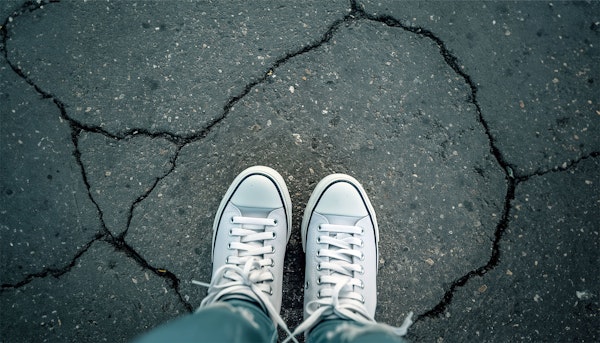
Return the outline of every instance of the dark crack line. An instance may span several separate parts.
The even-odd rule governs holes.
[[[504,200],[503,213],[501,219],[496,228],[494,234],[494,240],[492,246],[492,254],[486,264],[468,272],[468,273],[453,281],[445,293],[440,302],[431,309],[417,316],[415,322],[428,318],[435,318],[441,316],[451,304],[456,289],[463,286],[472,278],[478,276],[483,276],[488,272],[494,269],[500,262],[501,251],[500,248],[500,243],[509,224],[510,220],[509,216],[513,201],[517,183],[514,179],[509,179],[508,184],[508,189],[507,194]]]
[[[93,243],[105,237],[104,235],[98,233],[93,239],[81,247],[75,255],[69,264],[61,268],[47,268],[39,272],[30,274],[24,277],[24,279],[16,283],[12,284],[2,284],[0,287],[0,294],[6,291],[13,289],[17,289],[28,284],[34,280],[40,278],[45,278],[51,276],[58,278],[67,273],[76,265],[78,260],[87,252]]]
[[[130,207],[126,223],[126,227],[124,231],[116,238],[120,239],[125,239],[126,235],[129,230],[131,222],[133,218],[133,214],[138,205],[149,196],[153,192],[156,187],[163,179],[167,177],[175,170],[176,166],[176,161],[183,146],[178,146],[175,152],[168,162],[171,163],[171,168],[162,175],[158,177],[156,177],[151,186],[141,195],[136,199],[134,201]]]
[[[600,152],[593,152],[588,155],[584,156],[577,160],[573,161],[566,166],[542,172],[538,172],[530,175],[519,177],[509,179],[507,195],[505,199],[503,213],[502,217],[495,231],[492,252],[491,256],[487,264],[471,271],[454,281],[444,295],[441,301],[431,309],[422,314],[418,315],[415,322],[427,318],[434,318],[443,314],[451,303],[456,289],[463,286],[473,277],[477,276],[481,277],[499,265],[501,252],[500,246],[504,233],[508,227],[510,222],[510,217],[509,217],[517,186],[535,176],[543,176],[549,173],[560,172],[564,172],[573,169],[580,163],[590,158],[596,158],[600,157]]]
[[[495,158],[498,164],[505,169],[511,166],[506,160],[497,146],[496,140],[492,134],[488,124],[483,116],[482,111],[477,99],[478,88],[472,78],[460,66],[458,62],[458,58],[453,54],[442,39],[437,36],[431,31],[421,27],[408,26],[404,24],[399,20],[389,15],[381,15],[377,16],[367,13],[363,10],[358,8],[355,2],[352,0],[352,11],[357,17],[382,23],[388,26],[401,29],[431,40],[436,44],[444,60],[449,67],[465,81],[471,92],[469,96],[468,102],[475,106],[478,121],[482,126],[489,142],[490,152]]]
[[[87,188],[88,196],[97,208],[99,218],[104,232],[103,238],[117,250],[123,253],[141,267],[150,271],[159,277],[165,279],[177,296],[180,301],[190,313],[193,309],[190,303],[184,299],[179,286],[180,282],[178,277],[173,273],[165,269],[153,267],[146,261],[144,257],[128,244],[125,239],[134,211],[138,204],[149,196],[161,180],[167,176],[175,169],[176,165],[175,161],[181,148],[179,146],[171,159],[172,166],[164,175],[156,178],[150,188],[143,194],[134,201],[129,210],[127,224],[125,231],[116,237],[113,234],[107,227],[103,218],[103,212],[99,204],[94,200],[83,162],[81,160],[81,154],[78,141],[81,130],[73,127],[73,143],[76,148],[76,154],[77,162],[81,170],[82,177]]]
[[[440,316],[451,303],[455,290],[465,285],[472,277],[484,275],[497,266],[500,260],[500,242],[509,223],[509,214],[517,185],[533,176],[537,176],[552,172],[568,170],[584,159],[600,156],[600,152],[594,152],[577,160],[569,162],[567,166],[544,171],[538,171],[529,175],[515,177],[512,173],[513,167],[503,156],[498,147],[487,122],[483,116],[481,108],[477,100],[478,89],[471,77],[460,66],[457,58],[447,47],[444,41],[429,30],[419,27],[408,26],[389,15],[376,16],[367,13],[358,7],[355,0],[351,0],[351,9],[350,13],[332,23],[321,39],[286,55],[275,61],[263,76],[247,84],[239,94],[228,99],[220,115],[208,122],[200,132],[188,135],[179,135],[167,132],[153,132],[142,128],[131,129],[121,134],[111,133],[98,126],[84,124],[68,116],[65,104],[55,96],[43,90],[9,60],[7,47],[8,31],[9,17],[0,29],[2,37],[2,49],[6,60],[12,70],[30,85],[45,99],[51,99],[61,111],[61,116],[70,124],[76,149],[75,154],[91,200],[97,208],[104,233],[98,235],[81,250],[77,254],[69,266],[62,269],[48,269],[29,276],[24,280],[14,285],[2,285],[0,292],[6,288],[18,288],[36,278],[52,275],[57,277],[69,271],[94,242],[99,239],[104,239],[118,250],[123,252],[141,266],[168,280],[186,308],[191,311],[191,305],[183,299],[179,291],[179,279],[171,272],[153,267],[136,251],[125,242],[124,238],[131,222],[134,209],[149,196],[159,182],[166,177],[175,169],[180,150],[187,144],[204,139],[220,123],[226,119],[233,107],[257,86],[266,82],[272,72],[293,58],[316,49],[330,41],[342,24],[362,19],[380,22],[388,26],[402,29],[433,41],[437,45],[446,64],[457,74],[463,78],[471,91],[468,101],[475,106],[478,120],[488,138],[490,151],[506,174],[507,186],[502,217],[495,230],[491,257],[486,264],[471,271],[454,281],[436,306],[422,314],[418,315],[416,321]],[[85,170],[80,158],[81,154],[77,145],[77,140],[81,131],[97,133],[116,140],[126,139],[138,135],[148,136],[152,138],[162,138],[177,145],[177,151],[171,160],[172,168],[161,177],[156,178],[149,191],[136,199],[130,207],[126,231],[115,238],[105,226],[101,209],[92,197]],[[51,0],[47,2],[35,3],[29,0],[17,11],[13,14],[13,18],[28,11],[31,12],[46,4],[59,1]]]
[[[430,39],[436,43],[445,61],[456,73],[462,77],[471,89],[471,95],[470,102],[477,108],[478,120],[482,125],[489,140],[491,152],[501,166],[509,166],[497,148],[488,126],[484,119],[477,101],[477,89],[470,76],[459,67],[457,59],[447,48],[444,42],[430,31],[425,29],[406,26],[396,19],[390,16],[375,16],[368,14],[357,7],[356,3],[352,0],[350,13],[338,20],[334,21],[318,41],[303,47],[276,60],[262,77],[247,84],[241,93],[229,99],[224,106],[223,111],[219,116],[211,121],[198,133],[186,136],[180,136],[165,132],[154,133],[144,129],[132,129],[121,135],[115,135],[99,127],[86,125],[76,121],[67,114],[65,104],[49,93],[39,87],[18,68],[9,61],[6,45],[7,33],[5,24],[3,28],[3,47],[5,57],[12,69],[28,83],[44,98],[51,98],[59,108],[64,119],[69,122],[74,132],[74,143],[77,147],[77,136],[82,130],[100,134],[117,140],[140,134],[152,137],[161,137],[178,144],[178,149],[173,160],[173,166],[166,176],[175,168],[175,163],[181,148],[189,143],[203,139],[220,123],[226,118],[236,103],[243,99],[256,86],[266,82],[272,72],[293,58],[316,49],[329,42],[342,24],[357,20],[364,19],[381,22],[391,27],[396,27]],[[455,281],[445,295],[443,300],[433,309],[418,317],[417,321],[426,316],[434,316],[442,312],[452,300],[454,290],[463,285],[473,276],[484,274],[498,263],[499,253],[498,243],[507,225],[507,215],[514,190],[515,181],[509,180],[509,192],[505,198],[505,210],[501,221],[496,230],[492,256],[488,264],[473,271]],[[151,266],[134,249],[127,245],[124,239],[127,229],[120,237],[114,237],[106,227],[102,218],[102,211],[98,205],[93,199],[83,164],[80,159],[80,151],[76,148],[76,154],[88,192],[90,198],[97,208],[104,229],[108,234],[106,239],[118,249],[123,251],[143,267],[151,270],[159,276],[167,276],[171,281],[172,286],[180,297],[178,290],[179,282],[175,275],[169,272],[161,273]],[[148,196],[162,178],[157,178],[149,191],[134,202],[130,209],[127,225],[128,230],[135,207]],[[181,299],[185,304],[189,309],[189,304]]]
[[[193,308],[189,302],[185,300],[179,290],[180,281],[178,277],[173,273],[165,269],[155,267],[149,264],[144,257],[143,257],[134,249],[130,246],[121,238],[116,238],[113,236],[106,236],[105,241],[111,244],[117,250],[125,254],[143,268],[152,272],[156,275],[162,278],[167,279],[170,286],[175,292],[181,302],[189,312],[193,312]]]
[[[443,314],[451,303],[456,289],[465,285],[472,277],[484,275],[499,264],[501,254],[500,243],[509,223],[509,215],[511,207],[511,203],[514,198],[516,182],[512,175],[512,167],[506,160],[497,146],[496,140],[492,134],[489,126],[484,117],[477,99],[478,88],[471,77],[460,66],[457,58],[446,45],[444,41],[428,29],[405,25],[400,20],[388,15],[372,15],[359,8],[356,2],[351,0],[352,12],[357,17],[382,23],[390,27],[397,28],[431,40],[436,44],[446,64],[458,75],[463,79],[470,89],[471,93],[469,97],[468,102],[475,106],[478,121],[482,127],[487,137],[490,151],[497,163],[504,171],[507,184],[507,191],[504,197],[504,203],[501,218],[494,231],[494,239],[492,243],[492,253],[486,264],[470,271],[452,282],[446,291],[440,302],[431,309],[417,316],[415,322],[428,318],[434,318]]]
[[[373,21],[380,22],[390,27],[395,27],[431,40],[437,45],[446,64],[458,75],[463,78],[471,91],[468,101],[476,107],[477,121],[481,124],[489,143],[490,151],[500,167],[504,170],[507,187],[501,218],[495,229],[491,255],[486,264],[470,271],[452,282],[446,291],[440,302],[431,309],[417,316],[415,322],[428,318],[436,318],[443,314],[451,303],[456,289],[465,285],[471,278],[484,275],[495,268],[500,262],[501,252],[500,245],[504,234],[509,225],[509,216],[517,185],[535,175],[543,175],[549,172],[568,170],[581,161],[587,158],[600,156],[600,152],[594,152],[577,160],[571,161],[565,166],[546,171],[540,171],[521,177],[513,175],[514,166],[507,162],[497,145],[496,140],[492,133],[488,124],[484,117],[477,99],[478,89],[472,78],[460,67],[457,57],[449,50],[444,41],[429,30],[419,27],[408,26],[392,16],[386,15],[372,15],[359,8],[355,0],[351,0],[352,14],[358,18],[363,18]]]
[[[150,270],[161,278],[166,279],[186,309],[192,311],[192,306],[184,299],[179,290],[179,280],[172,272],[150,266],[144,258],[124,241],[124,236],[115,237],[106,226],[102,209],[92,195],[91,188],[84,165],[81,159],[81,152],[79,148],[79,136],[83,131],[101,134],[109,138],[117,140],[125,139],[139,134],[155,138],[163,138],[178,145],[176,152],[171,160],[172,166],[166,174],[156,179],[149,191],[140,197],[132,204],[128,221],[129,226],[133,209],[148,196],[160,181],[175,169],[175,161],[182,146],[181,138],[166,132],[154,133],[144,129],[134,129],[120,136],[111,133],[99,127],[86,125],[75,120],[68,115],[65,103],[52,94],[45,91],[40,87],[9,59],[7,49],[8,31],[7,26],[17,17],[25,13],[32,12],[39,9],[46,4],[60,2],[56,0],[52,0],[48,2],[42,1],[38,3],[30,1],[25,2],[20,9],[13,12],[11,16],[7,17],[0,28],[1,42],[0,48],[7,63],[13,71],[36,91],[42,98],[51,100],[59,110],[61,118],[69,124],[71,131],[71,136],[74,149],[73,155],[80,169],[82,180],[86,188],[88,197],[95,207],[102,231],[96,234],[94,238],[79,250],[68,265],[62,268],[47,268],[39,272],[28,275],[22,280],[14,284],[1,284],[0,293],[6,290],[19,288],[38,278],[53,276],[57,278],[70,271],[77,262],[89,249],[94,242],[103,239],[109,243],[117,250],[122,252],[144,268]]]
[[[594,151],[577,159],[566,162],[564,166],[559,166],[552,168],[544,170],[539,170],[529,174],[523,175],[515,175],[514,178],[520,182],[522,181],[526,181],[533,177],[538,176],[543,176],[550,173],[560,172],[564,172],[570,170],[575,167],[580,163],[590,158],[596,158],[600,157],[600,151]]]
[[[2,41],[0,48],[3,52],[5,59],[13,71],[30,85],[45,99],[52,99],[57,105],[62,107],[66,111],[61,111],[63,120],[69,121],[70,125],[87,132],[97,133],[112,139],[121,140],[140,135],[155,138],[162,138],[181,147],[193,142],[206,138],[211,131],[226,119],[233,107],[257,86],[266,82],[273,71],[293,58],[311,51],[329,42],[342,24],[357,18],[351,13],[332,23],[320,39],[297,50],[288,53],[274,62],[261,77],[247,84],[239,94],[231,97],[226,102],[221,113],[216,118],[212,119],[198,132],[190,134],[176,134],[166,131],[151,131],[144,128],[133,128],[121,133],[112,133],[97,125],[90,125],[80,122],[69,116],[66,110],[67,106],[53,94],[42,89],[16,65],[12,63],[8,55],[7,43],[9,35],[7,27],[9,23],[8,17],[0,30]],[[27,1],[20,10],[13,13],[12,19],[26,12],[32,12],[49,3],[60,2],[57,0],[52,0],[48,2],[35,3],[31,1]]]
[[[29,276],[15,285],[9,285],[3,288],[17,288],[26,284],[38,277],[44,277],[50,275],[61,275],[69,271],[79,258],[86,252],[93,242],[101,238],[108,242],[116,249],[123,252],[140,266],[151,271],[162,278],[166,278],[184,306],[191,312],[192,306],[184,299],[179,290],[179,280],[176,275],[167,270],[153,267],[134,249],[125,242],[125,237],[130,225],[135,208],[145,199],[149,196],[159,182],[166,177],[175,169],[177,159],[182,148],[187,144],[204,139],[215,127],[225,119],[236,104],[252,91],[254,87],[267,81],[273,71],[291,59],[295,57],[311,51],[330,41],[336,32],[343,23],[356,18],[350,13],[342,19],[334,21],[323,35],[320,40],[289,53],[275,61],[262,77],[247,84],[241,93],[232,97],[226,102],[220,115],[206,124],[200,132],[185,136],[173,134],[168,132],[152,132],[146,129],[138,128],[131,129],[121,134],[114,134],[98,126],[81,123],[68,115],[67,110],[67,105],[56,96],[42,89],[16,65],[12,63],[9,57],[7,48],[9,19],[13,20],[18,16],[27,12],[32,12],[47,4],[60,1],[52,0],[48,2],[43,1],[38,3],[28,1],[22,5],[21,9],[13,12],[12,16],[6,19],[0,30],[2,39],[0,48],[3,52],[4,57],[11,69],[37,92],[44,99],[50,99],[60,111],[61,118],[69,124],[72,132],[72,140],[75,148],[74,155],[81,171],[82,179],[86,187],[90,199],[96,208],[103,233],[98,235],[95,239],[86,245],[86,249],[79,251],[68,267],[58,270],[50,269]],[[111,139],[122,140],[138,135],[148,136],[152,138],[162,138],[177,145],[176,152],[171,160],[172,166],[169,171],[160,177],[156,178],[149,190],[135,200],[129,210],[126,230],[116,238],[106,226],[102,210],[92,195],[91,188],[84,165],[81,159],[81,153],[78,142],[80,134],[85,131],[100,134]]]
[[[197,133],[183,137],[183,139],[187,144],[205,138],[212,130],[216,126],[226,118],[235,105],[247,95],[257,86],[266,82],[271,76],[274,71],[282,65],[294,58],[318,48],[324,44],[328,43],[342,24],[353,19],[352,14],[348,14],[341,19],[335,20],[329,27],[326,32],[322,35],[320,39],[312,43],[302,47],[295,51],[290,52],[275,61],[260,78],[250,82],[244,88],[238,95],[234,96],[227,101],[223,108],[223,111],[219,117],[209,122],[204,129]]]

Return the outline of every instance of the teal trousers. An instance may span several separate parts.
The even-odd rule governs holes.
[[[234,299],[223,302],[215,303],[195,313],[184,316],[164,325],[156,328],[132,341],[136,343],[152,343],[175,342],[181,343],[204,342],[210,343],[217,342],[226,342],[231,343],[242,342],[249,343],[258,342],[262,343],[277,342],[278,334],[273,322],[263,310],[254,302]],[[307,334],[307,343],[370,343],[375,342],[392,343],[402,343],[407,342],[379,325],[365,326],[346,320],[326,320],[319,323]]]

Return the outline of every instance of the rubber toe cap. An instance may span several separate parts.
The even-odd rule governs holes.
[[[275,185],[268,177],[261,175],[251,175],[242,181],[230,201],[235,205],[241,207],[249,207],[271,209],[282,207],[282,202],[281,197]]]
[[[329,186],[322,195],[315,209],[315,211],[321,214],[326,215],[361,217],[368,215],[367,208],[358,190],[351,184],[347,182],[341,181]]]

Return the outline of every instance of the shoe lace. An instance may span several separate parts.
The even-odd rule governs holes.
[[[228,256],[227,263],[216,270],[209,283],[192,280],[192,283],[208,288],[207,295],[202,301],[198,311],[227,295],[243,292],[250,289],[273,321],[278,325],[291,337],[291,332],[269,299],[267,294],[272,294],[271,282],[275,280],[273,275],[269,268],[275,263],[272,259],[265,259],[263,255],[275,252],[273,246],[263,244],[267,240],[275,239],[275,233],[263,231],[266,226],[273,226],[277,224],[276,220],[268,218],[257,218],[236,216],[231,219],[232,223],[246,225],[232,228],[229,234],[235,236],[240,236],[240,242],[231,242],[228,248],[237,251],[237,255]],[[298,341],[294,338],[294,343]]]
[[[356,261],[364,259],[362,252],[354,247],[362,247],[364,243],[361,239],[352,234],[362,234],[363,228],[355,226],[330,224],[320,224],[319,231],[328,233],[318,237],[317,243],[330,245],[328,249],[318,249],[317,256],[328,257],[330,261],[319,262],[318,269],[325,272],[319,278],[317,283],[321,285],[328,284],[333,287],[319,289],[318,298],[309,302],[306,306],[307,318],[293,331],[292,336],[307,332],[323,319],[332,316],[355,321],[365,325],[371,325],[376,323],[375,319],[369,314],[364,304],[365,299],[360,293],[355,291],[355,287],[364,288],[363,282],[355,275],[364,273],[363,267]],[[400,327],[393,327],[386,325],[391,331],[399,336],[404,336],[412,322],[412,312],[410,312]]]

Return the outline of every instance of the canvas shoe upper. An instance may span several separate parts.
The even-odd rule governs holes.
[[[223,198],[217,211],[213,226],[213,241],[212,252],[213,270],[210,284],[194,281],[194,283],[208,287],[207,297],[202,301],[200,309],[216,301],[234,298],[241,299],[251,299],[260,305],[270,316],[276,325],[280,325],[290,334],[279,314],[281,308],[283,267],[286,246],[291,232],[291,200],[283,178],[273,169],[262,166],[254,166],[245,170],[236,177]]]
[[[310,198],[303,217],[301,232],[303,248],[306,253],[306,262],[304,300],[304,322],[294,331],[294,335],[307,331],[324,319],[340,318],[356,321],[362,324],[376,324],[374,317],[377,303],[376,280],[378,264],[378,246],[379,234],[375,212],[364,190],[358,181],[346,174],[334,174],[326,177],[317,185]],[[405,334],[408,327],[412,322],[409,317],[401,328],[389,328],[399,335]]]

